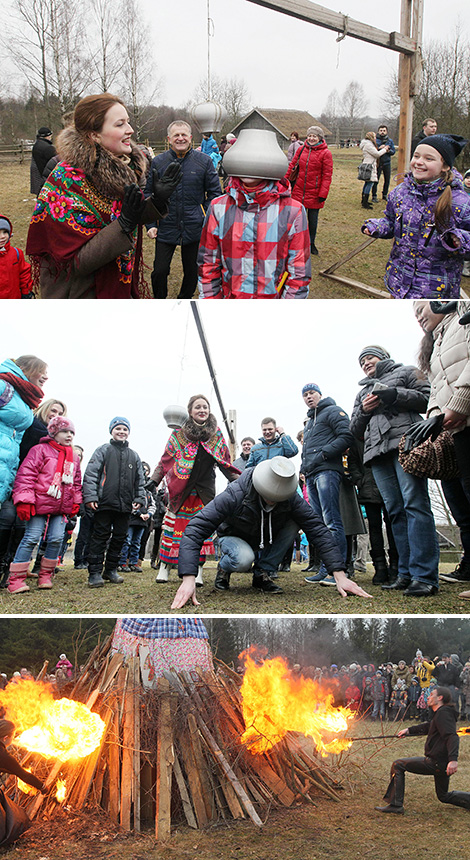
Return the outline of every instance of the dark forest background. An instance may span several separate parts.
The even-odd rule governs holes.
[[[464,663],[470,654],[470,619],[466,617],[436,617],[340,618],[298,616],[294,618],[221,617],[204,619],[214,655],[229,665],[237,667],[239,654],[251,646],[256,646],[267,656],[283,655],[290,663],[298,663],[302,666],[346,665],[354,661],[379,663],[390,660],[397,662],[402,659],[410,663],[418,647],[431,658],[444,652],[457,653]],[[24,667],[37,675],[45,660],[49,661],[49,671],[53,671],[60,654],[64,652],[77,668],[84,663],[95,646],[106,639],[113,631],[115,618],[78,618],[0,619],[0,671],[10,676]]]

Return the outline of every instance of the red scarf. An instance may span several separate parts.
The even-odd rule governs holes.
[[[62,493],[60,483],[69,484],[73,484],[73,471],[74,467],[73,456],[73,448],[71,445],[67,446],[61,445],[53,439],[48,439],[48,443],[55,450],[59,452],[56,470],[53,480],[47,492],[47,494],[52,496],[57,499],[61,498]]]
[[[33,409],[38,407],[44,395],[42,389],[35,385],[29,381],[17,376],[13,373],[9,372],[0,373],[0,378],[12,386],[26,404]]]

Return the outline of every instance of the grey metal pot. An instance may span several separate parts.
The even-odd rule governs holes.
[[[164,409],[163,414],[164,419],[166,422],[168,427],[172,429],[180,429],[188,417],[187,411],[184,407],[177,405],[169,405]]]
[[[281,456],[276,456],[271,459],[263,461],[257,464],[253,471],[253,485],[262,498],[271,502],[278,502],[286,500],[296,492],[298,481],[294,465],[289,458]]]
[[[243,178],[280,179],[286,174],[288,167],[288,161],[286,156],[279,147],[275,133],[267,130],[253,129],[243,129],[239,134],[236,142],[224,154],[222,165],[228,175]]]

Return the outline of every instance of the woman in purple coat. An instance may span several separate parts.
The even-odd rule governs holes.
[[[410,164],[411,170],[402,183],[390,193],[383,219],[367,219],[361,228],[363,233],[374,238],[393,238],[394,242],[385,273],[385,285],[394,298],[433,299],[459,298],[461,274],[464,258],[470,254],[470,196],[465,193],[460,174],[453,169],[454,160],[468,142],[461,136],[438,134],[426,137],[416,148]]]
[[[31,449],[18,470],[13,488],[13,497],[18,517],[26,522],[26,529],[11,565],[8,589],[10,593],[21,593],[30,590],[25,581],[28,573],[32,553],[42,536],[46,523],[45,550],[38,576],[38,589],[48,589],[52,588],[52,579],[62,543],[67,517],[77,515],[82,498],[80,465],[78,456],[72,446],[75,430],[71,421],[63,416],[56,416],[49,423],[46,437]]]

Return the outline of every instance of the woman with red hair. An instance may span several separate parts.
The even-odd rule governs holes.
[[[33,280],[42,298],[137,298],[144,295],[146,286],[142,274],[142,224],[163,217],[167,212],[167,201],[180,180],[180,167],[172,164],[161,180],[154,176],[152,195],[145,200],[142,189],[145,185],[147,164],[141,150],[131,139],[133,132],[127,111],[121,99],[109,93],[86,96],[75,107],[73,124],[62,131],[57,139],[57,150],[61,160],[49,176],[41,191],[31,220],[26,249],[33,261]]]

